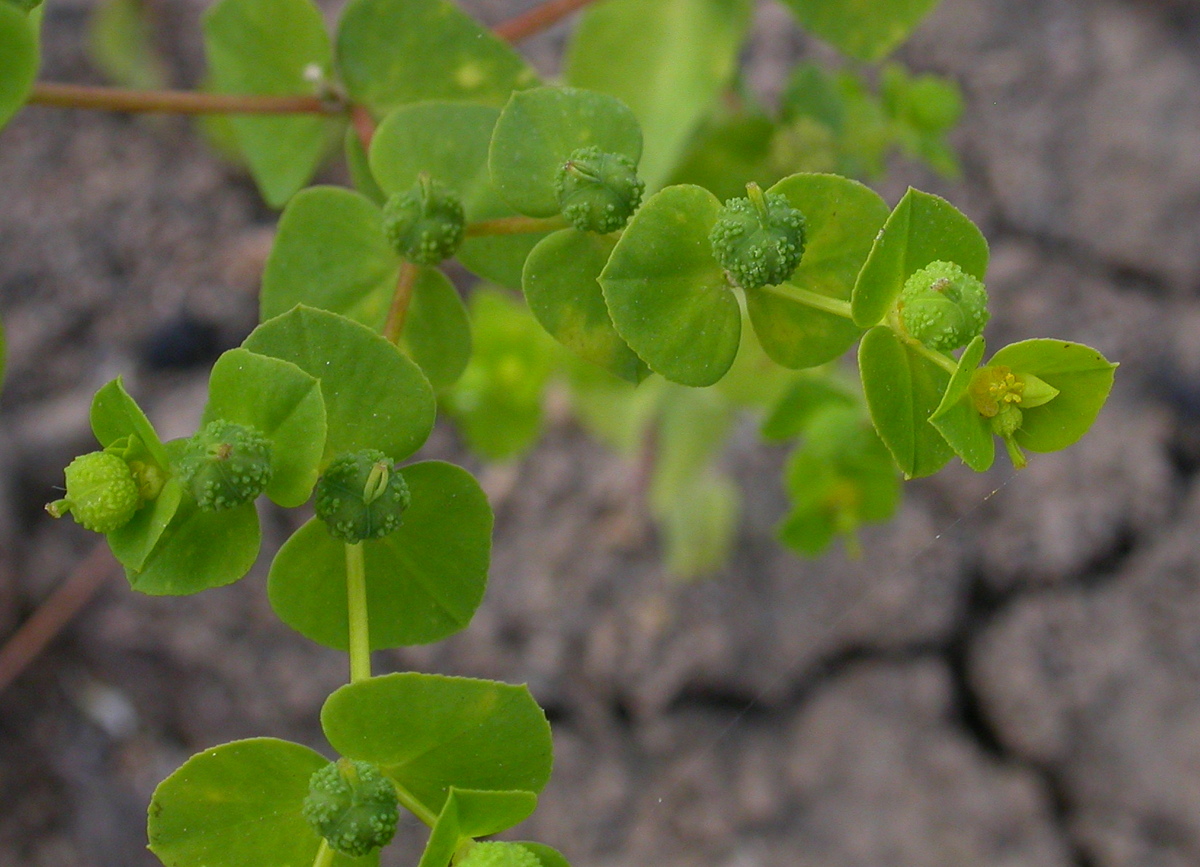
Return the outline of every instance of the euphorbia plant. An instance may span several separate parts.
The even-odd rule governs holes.
[[[270,737],[225,744],[197,754],[159,786],[149,812],[150,847],[168,866],[376,864],[403,807],[431,828],[420,867],[560,867],[563,856],[539,843],[476,843],[527,818],[550,774],[551,740],[545,717],[524,686],[411,673],[372,675],[372,650],[437,641],[467,626],[484,595],[493,518],[480,486],[464,469],[434,460],[407,463],[430,435],[439,395],[468,431],[525,426],[553,362],[496,289],[476,292],[470,315],[441,265],[451,257],[480,278],[521,290],[541,327],[591,369],[576,376],[582,414],[598,394],[619,395],[593,416],[602,424],[628,411],[657,419],[660,451],[650,503],[681,538],[719,537],[705,520],[730,504],[703,469],[728,425],[730,401],[765,408],[768,438],[804,440],[786,470],[795,509],[781,524],[780,538],[807,554],[892,513],[898,496],[896,468],[907,478],[933,474],[957,454],[976,471],[990,467],[999,435],[1018,466],[1025,454],[1067,447],[1090,427],[1112,384],[1113,366],[1094,350],[1061,340],[1029,340],[1000,350],[982,367],[988,246],[974,223],[943,199],[911,189],[893,209],[863,183],[829,172],[793,172],[717,178],[737,191],[723,200],[699,182],[666,183],[677,165],[718,164],[722,146],[684,158],[685,139],[596,58],[664,23],[663,1],[609,0],[583,22],[568,65],[569,86],[543,86],[519,56],[445,0],[351,0],[332,41],[310,0],[220,0],[205,17],[214,94],[157,99],[214,111],[276,111],[271,117],[234,114],[233,132],[267,201],[285,208],[263,278],[260,327],[214,363],[202,425],[193,437],[164,443],[118,379],[97,392],[90,420],[100,448],[68,466],[66,495],[48,508],[104,535],[135,591],[182,595],[240,580],[259,556],[258,496],[290,509],[313,500],[314,513],[273,556],[268,591],[275,613],[307,638],[349,654],[350,682],[327,699],[320,720],[337,759]],[[794,0],[802,21],[852,54],[874,61],[885,54],[930,4],[886,3],[869,19]],[[938,154],[946,119],[944,88],[888,70],[882,100],[909,150]],[[38,14],[0,0],[0,112],[12,113],[32,87]],[[730,64],[750,9],[742,0],[679,0]],[[305,187],[335,136],[341,135],[354,187]],[[799,117],[844,135],[848,99],[805,114],[796,99],[782,133],[793,147]],[[834,377],[792,372],[829,367],[857,344],[861,390]],[[687,79],[709,97],[729,75],[713,64]],[[679,512],[680,500],[707,512]]]

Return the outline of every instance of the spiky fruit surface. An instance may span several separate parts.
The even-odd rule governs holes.
[[[465,215],[461,200],[454,190],[427,175],[422,175],[409,192],[392,195],[383,208],[383,231],[389,242],[399,255],[412,262],[422,265],[435,265],[454,255],[463,240],[465,231]]]
[[[179,476],[203,511],[219,511],[234,508],[254,499],[264,491],[271,478],[271,444],[262,433],[252,427],[221,420],[211,422],[189,440],[184,454],[179,463]]]
[[[806,240],[804,215],[792,207],[784,196],[762,192],[754,185],[750,185],[750,197],[729,199],[719,212],[709,236],[714,256],[739,286],[749,290],[781,283],[790,277],[802,259]]]
[[[65,470],[66,497],[48,505],[47,510],[57,518],[69,511],[78,523],[93,532],[108,533],[121,528],[130,521],[142,502],[134,476],[126,462],[116,455],[99,451],[76,457]]]
[[[386,845],[394,835],[398,819],[397,795],[391,782],[371,763],[341,759],[315,772],[309,781],[309,791],[302,808],[304,817],[318,834],[327,840],[332,849],[353,857],[366,855]]]
[[[556,188],[561,211],[578,230],[606,234],[622,228],[640,204],[644,190],[644,183],[637,174],[636,166],[630,158],[622,154],[603,152],[597,145],[575,150],[557,173]]]
[[[989,318],[987,292],[982,282],[962,270],[957,264],[943,261],[936,261],[911,275],[905,283],[900,296],[900,315],[905,328],[911,336],[930,348],[944,352],[963,347],[982,332]]]
[[[328,467],[316,486],[315,511],[334,537],[351,544],[388,535],[400,527],[401,517],[411,500],[410,492],[402,476],[385,454],[375,450],[364,450],[338,456]]]
[[[489,841],[475,844],[458,863],[457,867],[540,867],[541,863],[532,852],[519,844],[495,841]]]

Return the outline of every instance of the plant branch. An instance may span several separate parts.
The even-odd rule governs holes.
[[[392,343],[396,344],[402,336],[416,281],[419,274],[418,266],[405,260],[401,266],[390,309],[384,327],[383,336]]]
[[[903,340],[913,351],[941,368],[953,376],[958,368],[957,362],[951,357],[938,351],[931,349],[912,337],[902,336]]]
[[[36,105],[143,113],[202,114],[344,114],[348,107],[339,101],[325,100],[312,96],[271,96],[224,94],[187,91],[148,91],[96,86],[41,82],[34,85],[27,102]]]
[[[784,292],[772,287],[763,287],[766,291],[771,291],[779,295],[799,302],[815,309],[852,320],[851,306],[849,302],[789,284]]]
[[[568,15],[589,5],[595,0],[544,0],[546,1],[496,26],[492,31],[499,37],[509,42],[519,42],[547,29]]]
[[[371,144],[376,128],[375,122],[369,111],[362,105],[356,104],[351,106],[350,113],[351,122],[365,152],[369,153]]]
[[[351,681],[353,683],[369,679],[371,674],[369,627],[364,556],[361,542],[352,544],[345,543],[347,583],[349,646]]]
[[[336,853],[329,845],[326,839],[322,838],[316,855],[312,867],[332,867]]]
[[[465,230],[465,236],[469,238],[476,237],[536,233],[552,231],[568,227],[569,224],[563,216],[559,215],[546,218],[519,216],[505,217],[468,224]]]
[[[403,786],[393,779],[392,782],[395,789],[399,803],[411,812],[424,824],[431,828],[436,824],[438,817],[427,808],[410,792]]]
[[[114,569],[115,565],[106,543],[101,540],[70,575],[37,609],[16,631],[0,649],[0,693],[19,676],[65,626],[88,602]]]

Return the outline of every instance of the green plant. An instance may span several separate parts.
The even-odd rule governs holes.
[[[118,378],[96,393],[90,419],[101,449],[67,467],[68,496],[48,507],[104,534],[135,591],[187,595],[243,578],[259,554],[258,495],[288,509],[315,499],[315,514],[273,556],[268,596],[278,616],[309,639],[349,653],[351,682],[328,697],[320,718],[337,762],[300,745],[263,737],[219,746],[196,755],[158,787],[149,814],[150,847],[168,866],[375,864],[403,806],[431,828],[421,867],[563,866],[563,856],[539,844],[475,843],[528,817],[551,770],[550,727],[525,687],[410,672],[372,676],[371,650],[437,641],[466,627],[484,596],[493,516],[478,483],[461,468],[435,461],[407,463],[431,433],[438,397],[478,450],[503,457],[536,436],[543,386],[565,368],[579,417],[612,441],[637,449],[656,444],[650,506],[672,540],[667,559],[680,572],[698,571],[723,556],[737,494],[711,464],[738,407],[758,407],[767,439],[801,440],[785,472],[794,507],[779,536],[806,555],[894,511],[899,478],[932,475],[955,455],[980,472],[992,465],[997,435],[1018,467],[1027,451],[1064,449],[1088,430],[1110,391],[1114,366],[1093,349],[1061,340],[1025,340],[983,361],[988,245],[974,223],[943,199],[911,189],[893,209],[862,182],[829,172],[793,170],[807,158],[870,175],[893,145],[948,172],[955,166],[943,139],[961,109],[952,86],[886,66],[874,98],[862,73],[798,69],[777,120],[742,104],[723,115],[708,106],[729,81],[752,5],[746,0],[608,0],[586,14],[567,56],[567,86],[542,86],[521,57],[445,0],[351,0],[332,42],[310,0],[219,0],[204,19],[213,94],[140,94],[34,87],[39,12],[0,0],[0,121],[31,97],[36,101],[228,114],[229,133],[268,202],[284,208],[262,283],[260,327],[213,365],[202,429],[191,439],[163,442]],[[885,2],[867,19],[835,4],[791,0],[800,21],[853,56],[882,59],[933,3]],[[468,310],[439,265],[452,256],[481,279],[525,291],[528,312],[499,289],[476,290]],[[332,141],[341,142],[356,189],[307,185]],[[860,387],[830,367],[857,344]],[[576,359],[566,363],[538,325]]]

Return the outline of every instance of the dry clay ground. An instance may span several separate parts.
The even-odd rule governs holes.
[[[1088,342],[1122,363],[1114,396],[1095,430],[1073,450],[977,477],[961,466],[910,487],[898,520],[868,534],[865,560],[796,561],[770,539],[784,504],[777,484],[782,453],[758,446],[748,425],[727,456],[750,494],[735,561],[716,581],[681,587],[664,579],[626,467],[559,418],[536,451],[513,468],[483,472],[498,514],[492,586],[469,631],[436,647],[380,655],[381,665],[527,681],[555,723],[557,768],[540,810],[521,832],[563,848],[578,865],[810,865],[818,867],[1182,867],[1200,864],[1200,495],[1193,483],[1200,457],[1200,6],[1194,0],[948,0],[903,52],[911,65],[956,76],[970,100],[959,141],[968,171],[962,184],[939,184],[901,166],[891,197],[910,179],[949,195],[983,225],[993,245],[991,342],[1050,335]],[[0,635],[5,635],[83,556],[91,540],[40,512],[70,455],[89,447],[85,411],[93,389],[119,372],[170,436],[190,432],[203,399],[204,363],[253,327],[257,272],[270,241],[271,220],[244,179],[209,156],[180,123],[32,109],[0,136],[0,304],[10,335],[11,368],[0,410]],[[233,738],[268,734],[321,744],[315,716],[325,694],[345,680],[344,659],[288,632],[268,611],[261,568],[239,585],[180,600],[138,598],[115,579],[0,701],[0,865],[132,867],[154,863],[144,847],[144,808],[154,785],[195,750]],[[95,80],[79,51],[86,3],[51,0],[46,78]],[[794,56],[812,49],[765,3],[753,58],[754,77],[769,90]],[[165,43],[184,82],[198,72],[197,3],[161,5]],[[450,430],[438,429],[428,453],[466,461]],[[415,828],[403,828],[397,863],[414,864]],[[510,3],[466,4],[492,20]],[[268,515],[269,537],[287,530]]]

